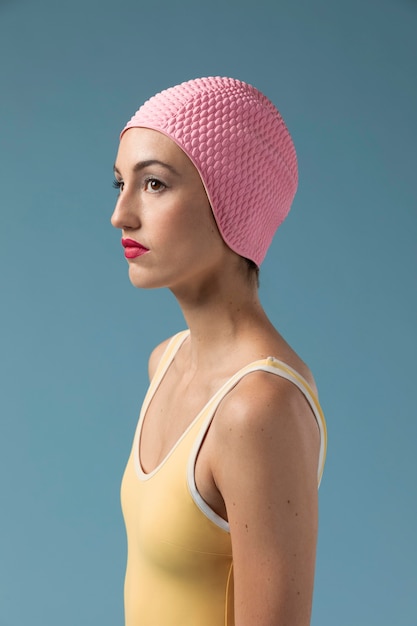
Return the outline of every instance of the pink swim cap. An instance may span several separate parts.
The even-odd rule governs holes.
[[[280,114],[273,104],[260,92],[250,85],[235,79],[220,77],[208,77],[195,79],[165,90],[157,94],[144,103],[131,119],[121,133],[132,127],[142,127],[159,131],[172,139],[188,156],[198,170],[207,193],[218,228],[226,244],[238,254],[252,260],[259,266],[263,260],[276,230],[285,218],[289,210],[297,188],[298,177],[296,152],[290,135]]]

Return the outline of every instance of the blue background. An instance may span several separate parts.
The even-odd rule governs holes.
[[[2,187],[0,217],[0,347],[1,351],[0,436],[0,626],[110,625],[123,624],[122,590],[125,560],[125,535],[119,504],[119,486],[146,384],[147,355],[155,344],[185,325],[170,293],[137,291],[130,285],[118,236],[109,221],[115,199],[111,172],[121,128],[141,103],[158,90],[197,76],[218,74],[234,76],[256,85],[278,105],[293,135],[299,156],[300,184],[292,212],[280,230],[261,270],[261,297],[270,318],[314,371],[330,430],[328,459],[320,492],[321,520],[312,626],[413,626],[417,625],[416,386],[417,84],[417,3],[412,0],[269,0],[152,1],[56,0],[4,0],[0,2],[0,150]]]

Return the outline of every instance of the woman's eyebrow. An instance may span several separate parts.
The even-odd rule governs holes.
[[[157,159],[150,159],[148,160],[140,161],[135,164],[132,169],[134,173],[136,173],[150,166],[157,165],[161,166],[169,170],[173,174],[178,176],[178,172],[169,164],[161,161]],[[114,172],[120,175],[120,172],[115,164],[113,168]]]

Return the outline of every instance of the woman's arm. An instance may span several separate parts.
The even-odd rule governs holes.
[[[310,622],[314,575],[317,528],[317,471],[320,441],[318,428],[312,412],[304,397],[296,387],[287,381],[265,372],[256,372],[242,380],[223,402],[213,422],[216,452],[212,467],[214,480],[225,502],[230,526],[234,566],[235,598],[235,626],[308,626]]]

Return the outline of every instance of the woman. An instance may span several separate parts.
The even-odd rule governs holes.
[[[131,282],[138,288],[166,287],[174,292],[189,328],[156,347],[149,359],[150,388],[145,398],[122,486],[122,505],[127,530],[128,552],[125,592],[126,626],[307,626],[310,621],[317,527],[317,484],[323,469],[326,440],[324,423],[311,372],[271,324],[259,302],[257,273],[275,231],[288,212],[298,183],[295,147],[279,113],[266,97],[249,85],[233,79],[216,77],[192,80],[159,93],[144,104],[123,130],[115,166],[115,185],[120,191],[111,224],[120,229]]]

